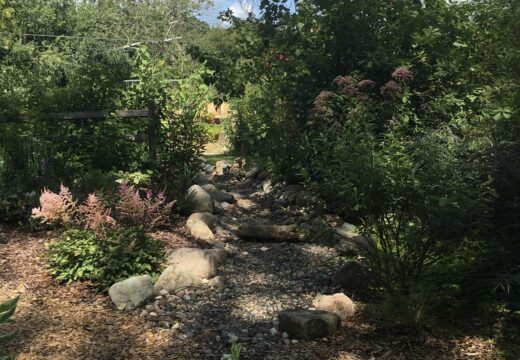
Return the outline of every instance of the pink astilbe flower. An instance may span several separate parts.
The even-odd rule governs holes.
[[[358,89],[363,92],[365,92],[375,87],[375,82],[371,80],[365,79],[366,80],[361,80],[357,85]]]
[[[111,215],[111,210],[104,205],[100,200],[96,194],[90,194],[84,204],[79,207],[79,211],[84,218],[86,228],[91,229],[97,232],[102,232],[104,229],[116,227],[116,223],[115,219]]]
[[[385,84],[385,85],[381,87],[381,94],[384,96],[392,96],[401,91],[401,86],[396,82],[392,80],[391,80]]]
[[[138,190],[134,186],[130,186],[126,184],[122,184],[120,188],[120,200],[117,206],[118,213],[122,218],[135,223],[140,224],[151,230],[164,224],[168,221],[174,202],[167,202],[164,192],[159,193],[155,198],[150,190],[147,192],[145,198],[141,197]]]
[[[123,183],[120,187],[119,192],[120,196],[120,200],[116,207],[120,217],[124,219],[130,220],[135,222],[140,223],[144,222],[146,208],[139,194],[139,191],[132,186]]]
[[[167,202],[166,199],[165,193],[163,192],[158,193],[156,197],[153,197],[152,192],[148,192],[146,197],[144,201],[146,209],[145,214],[145,222],[150,229],[153,229],[160,226],[164,225],[168,222],[174,202]]]
[[[40,198],[40,208],[34,208],[32,211],[32,217],[38,219],[43,223],[51,224],[55,225],[60,224],[67,224],[74,220],[77,209],[77,202],[73,200],[72,195],[68,188],[61,184],[59,193],[57,194],[46,188],[43,189]]]
[[[406,82],[412,80],[414,77],[414,73],[407,68],[408,67],[401,66],[394,70],[393,74],[392,72],[392,77],[396,80],[400,82]]]

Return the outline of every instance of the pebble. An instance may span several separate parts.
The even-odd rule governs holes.
[[[266,252],[270,249],[267,247],[262,247],[259,249],[263,252]]]
[[[169,294],[167,290],[163,289],[161,290],[160,290],[159,294],[162,296],[167,296]]]

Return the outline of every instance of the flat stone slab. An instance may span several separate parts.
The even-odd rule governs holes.
[[[317,310],[294,309],[282,311],[278,316],[280,332],[284,332],[288,333],[290,337],[294,338],[307,340],[327,337],[333,335],[339,328],[341,324],[341,320],[338,315],[327,311]]]

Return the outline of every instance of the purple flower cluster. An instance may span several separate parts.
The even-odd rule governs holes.
[[[333,80],[333,84],[337,85],[339,87],[345,87],[354,85],[354,81],[351,77],[347,76],[338,76]]]
[[[364,92],[369,90],[373,88],[375,86],[375,82],[371,80],[365,79],[366,80],[361,80],[357,85],[357,86],[359,90]]]
[[[332,92],[328,91],[323,91],[315,98],[314,103],[315,108],[320,109],[325,107],[331,98],[332,98],[336,95]]]
[[[394,70],[393,74],[392,72],[392,77],[396,80],[400,82],[406,82],[412,80],[414,77],[414,73],[407,68],[408,67],[401,66]]]
[[[386,96],[384,95],[388,95],[390,96],[395,94],[401,91],[401,87],[398,83],[393,80],[391,80],[381,87],[381,95]]]

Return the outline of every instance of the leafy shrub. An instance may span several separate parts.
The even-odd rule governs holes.
[[[353,219],[362,218],[365,234],[377,244],[376,248],[364,249],[367,257],[389,295],[396,293],[406,297],[414,293],[423,275],[439,260],[449,258],[457,247],[466,239],[476,240],[485,233],[493,195],[489,179],[480,175],[489,167],[486,152],[488,148],[485,137],[475,131],[475,135],[458,136],[453,129],[442,124],[432,124],[431,120],[439,116],[435,111],[423,111],[424,105],[414,94],[408,84],[415,76],[408,68],[400,67],[391,75],[395,78],[382,86],[379,95],[372,90],[374,83],[369,80],[357,81],[348,77],[338,77],[333,81],[334,91],[322,91],[315,100],[315,114],[313,118],[316,136],[311,145],[315,150],[302,170],[312,190],[325,200],[327,204],[341,214]],[[440,99],[426,103],[431,108],[439,105]]]
[[[19,297],[7,301],[0,304],[0,325],[2,325],[9,321],[15,312],[18,303]],[[10,341],[16,336],[15,332],[11,332],[6,334],[0,334],[0,360],[15,360],[15,355],[13,354],[7,355],[3,349],[2,349],[5,344]]]
[[[160,269],[163,255],[161,243],[147,235],[141,227],[132,227],[125,229],[106,231],[102,239],[95,231],[75,229],[64,232],[61,241],[50,244],[47,260],[51,270],[51,274],[60,280],[69,282],[84,280],[90,280],[101,290],[106,290],[114,283],[135,275],[149,274],[153,276],[157,274]]]

